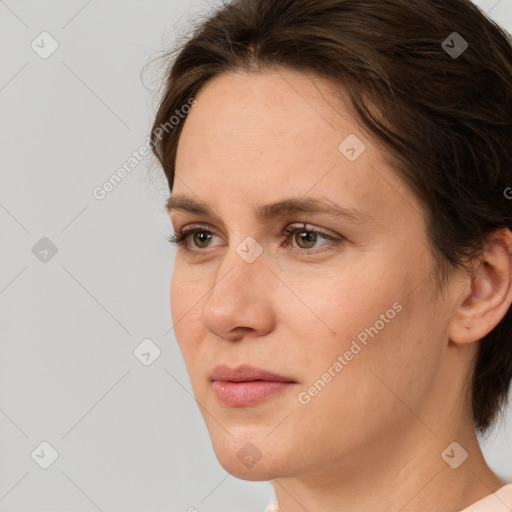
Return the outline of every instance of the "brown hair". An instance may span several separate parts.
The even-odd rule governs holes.
[[[252,71],[288,68],[326,78],[346,93],[358,123],[381,144],[396,171],[416,195],[427,211],[427,229],[436,263],[436,275],[442,287],[454,268],[461,267],[480,253],[488,236],[500,227],[512,228],[512,196],[506,192],[512,185],[512,47],[510,35],[468,0],[236,0],[224,5],[198,25],[191,37],[177,49],[166,74],[165,89],[151,132],[152,148],[163,168],[172,193],[177,145],[184,122],[169,125],[169,118],[191,100],[210,78],[227,71]],[[472,407],[475,426],[482,434],[493,424],[506,398],[512,376],[512,312],[510,308],[500,324],[479,342],[478,354],[472,377]],[[460,46],[465,40],[469,47]]]

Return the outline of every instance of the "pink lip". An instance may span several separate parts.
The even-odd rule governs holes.
[[[246,406],[258,403],[275,394],[289,388],[297,382],[295,380],[247,365],[242,365],[232,369],[224,365],[218,365],[213,370],[210,377],[212,381],[213,389],[218,399],[227,406]]]

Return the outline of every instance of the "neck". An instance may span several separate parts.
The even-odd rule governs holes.
[[[505,485],[488,467],[483,457],[475,432],[472,428],[461,429],[456,433],[441,436],[429,430],[422,423],[418,422],[405,439],[402,435],[393,442],[381,442],[372,447],[365,447],[365,456],[358,455],[357,460],[346,459],[344,464],[334,468],[325,468],[324,472],[292,478],[277,478],[272,481],[280,512],[300,512],[309,511],[338,512],[342,511],[363,512],[370,510],[377,512],[458,512]],[[454,445],[452,449],[445,451],[455,438],[468,454],[467,459],[457,468],[452,468],[446,460],[455,466],[461,459],[462,449]]]

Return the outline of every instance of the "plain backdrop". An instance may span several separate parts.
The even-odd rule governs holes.
[[[166,45],[185,34],[190,22],[212,9],[206,1],[176,0],[0,0],[0,153],[1,157],[0,220],[2,232],[0,286],[1,329],[0,390],[0,511],[137,511],[262,512],[274,496],[269,482],[246,482],[232,477],[217,463],[203,420],[192,395],[190,384],[172,329],[169,304],[169,286],[175,253],[166,239],[172,228],[162,206],[168,194],[163,176],[150,157],[129,165],[130,158],[146,141],[157,100],[157,70],[143,67]],[[507,416],[482,444],[489,463],[504,478],[512,482],[512,406]],[[512,0],[485,0],[477,3],[506,29],[512,32]],[[131,171],[100,200],[93,194],[123,165]]]

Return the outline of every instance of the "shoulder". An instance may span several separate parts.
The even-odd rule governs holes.
[[[278,507],[277,502],[275,499],[267,508],[265,511],[266,512],[279,512],[279,508]]]
[[[486,497],[460,512],[510,512],[512,509],[512,483],[504,486],[494,493]],[[279,508],[275,499],[267,508],[264,512],[279,512]]]
[[[475,503],[461,512],[510,512],[512,509],[512,483],[499,489],[499,490],[492,494]]]

